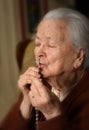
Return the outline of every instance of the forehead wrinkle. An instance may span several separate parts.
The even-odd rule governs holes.
[[[41,41],[45,39],[47,43],[51,40],[51,37],[49,36],[44,37],[44,39],[42,37],[41,39],[39,35],[36,35],[36,39],[40,41]]]
[[[41,33],[41,38],[44,38],[45,34],[44,36],[45,32],[47,32],[46,35],[47,40],[50,40],[52,36],[55,40],[56,37],[58,41],[58,39],[63,42],[65,41],[65,40],[68,36],[67,22],[62,20],[56,19],[49,19],[49,21],[47,20],[43,21],[38,25],[41,25],[42,32]],[[40,37],[39,32],[38,30],[37,37]],[[41,26],[37,27],[40,28],[40,27]],[[51,25],[50,23],[51,20]],[[55,34],[54,32],[55,30]],[[66,33],[67,31],[67,35]],[[43,24],[44,23],[46,24]]]

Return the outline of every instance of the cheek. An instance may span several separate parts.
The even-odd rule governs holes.
[[[64,69],[63,62],[64,62],[63,59],[64,58],[58,57],[58,53],[57,56],[55,52],[55,55],[50,55],[48,58],[48,64],[44,69],[43,71],[45,75],[52,76],[58,75],[59,74],[63,72],[63,67]]]
[[[73,61],[71,55],[65,54],[66,53],[63,54],[55,53],[55,55],[51,55],[49,58],[49,63],[48,68],[51,75],[59,75],[65,72],[71,71],[73,68]]]
[[[58,60],[58,58],[54,60],[51,67],[53,68],[51,68],[54,73],[57,74],[62,73],[64,66],[63,58],[60,58],[60,56]]]

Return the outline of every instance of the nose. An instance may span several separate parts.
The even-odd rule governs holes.
[[[40,58],[44,58],[46,55],[46,51],[44,46],[40,46],[37,51],[37,57]]]
[[[41,58],[41,57],[45,57],[45,51],[42,49],[40,49],[38,53],[38,57]]]

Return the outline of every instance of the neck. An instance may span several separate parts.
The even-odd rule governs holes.
[[[48,82],[52,88],[52,92],[53,90],[55,94],[58,93],[58,95],[56,95],[62,99],[59,100],[62,100],[69,94],[73,87],[75,87],[82,78],[84,74],[84,72],[82,71],[77,71],[75,72],[71,74],[70,73],[70,77],[69,75],[65,75],[64,77],[64,75],[60,77],[61,76],[54,77],[50,77],[52,78],[48,79]]]

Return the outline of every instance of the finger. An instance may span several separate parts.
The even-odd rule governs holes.
[[[31,86],[31,91],[33,94],[34,95],[38,98],[41,97],[39,90],[37,88],[37,84],[36,86],[33,82]]]
[[[29,75],[23,75],[22,77],[21,75],[18,81],[18,83],[19,87],[24,86],[29,82],[31,82],[30,77],[29,79]]]
[[[36,107],[37,105],[37,97],[32,93],[34,92],[30,91],[29,92],[30,101],[33,107]]]
[[[49,89],[46,87],[48,86],[46,86],[41,82],[43,81],[38,78],[33,78],[32,80],[32,84],[31,89],[33,92],[34,93],[37,95],[41,96],[39,97],[44,97],[48,95],[49,91],[48,93]]]
[[[20,76],[20,79],[18,81],[18,85],[19,89],[23,92],[28,92],[29,89],[27,88],[27,84],[31,84],[31,78],[30,80],[28,75],[24,75],[26,76]]]
[[[25,73],[21,75],[18,81],[18,85],[20,86],[24,86],[28,83],[30,82],[32,76],[33,77],[38,77],[39,79],[40,75],[38,74],[38,70],[35,68],[29,68]]]
[[[30,76],[36,77],[40,78],[41,76],[39,72],[39,69],[37,68],[30,68],[24,73],[27,74]]]

